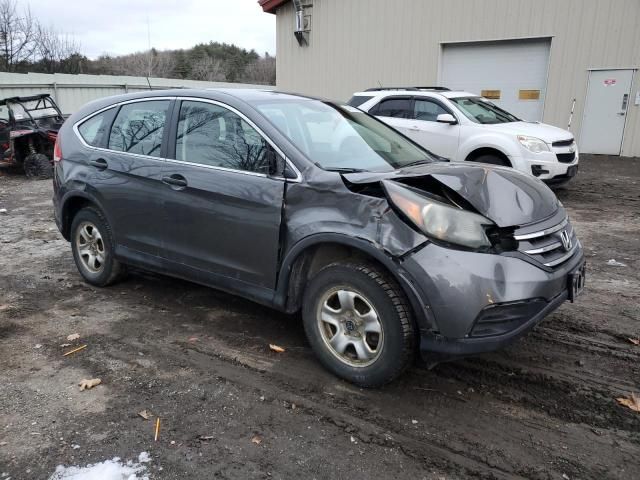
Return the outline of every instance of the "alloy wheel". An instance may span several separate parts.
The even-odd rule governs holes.
[[[318,305],[317,316],[318,327],[324,342],[331,353],[344,363],[353,367],[367,367],[376,361],[380,355],[383,347],[384,335],[383,328],[376,310],[364,295],[349,288],[340,287],[329,290],[322,298]]]
[[[89,272],[98,273],[104,268],[106,256],[104,241],[100,232],[92,222],[82,222],[76,232],[76,246],[79,257],[83,265]]]

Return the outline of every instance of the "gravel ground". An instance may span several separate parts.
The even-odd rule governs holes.
[[[0,173],[0,230],[0,479],[48,479],[58,465],[84,465],[118,457],[135,460],[143,450],[151,455],[148,471],[153,479],[272,478],[422,478],[637,479],[640,471],[640,414],[616,403],[616,398],[640,392],[640,347],[629,341],[640,337],[640,159],[584,158],[578,179],[557,193],[569,211],[589,259],[588,287],[576,305],[565,304],[529,335],[504,351],[443,364],[429,370],[415,366],[397,382],[378,390],[362,390],[329,376],[316,362],[305,340],[300,317],[283,315],[235,297],[186,282],[139,272],[111,288],[97,289],[83,283],[73,264],[70,248],[57,232],[52,217],[50,181],[28,181],[19,175]],[[79,381],[99,377],[103,384],[87,391],[79,391]],[[65,357],[61,354],[81,344],[88,348]],[[269,342],[287,349],[279,354],[269,350]],[[158,442],[153,441],[157,417],[161,419]],[[144,409],[152,415],[146,420],[137,414]],[[81,335],[78,340],[66,341],[73,332]],[[626,266],[607,265],[612,258]]]

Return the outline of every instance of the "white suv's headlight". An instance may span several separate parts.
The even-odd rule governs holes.
[[[538,153],[543,152],[550,151],[549,146],[542,140],[535,137],[526,136],[522,135],[518,135],[517,138],[518,140],[525,148],[534,153]]]
[[[485,226],[492,226],[493,222],[478,214],[447,205],[421,195],[408,188],[389,182],[383,182],[392,203],[406,215],[419,229],[432,238],[459,245],[472,248],[490,247],[491,243],[485,232]]]

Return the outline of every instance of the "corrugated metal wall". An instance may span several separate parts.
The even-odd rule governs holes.
[[[552,43],[544,122],[566,128],[572,100],[576,98],[576,110],[571,130],[579,137],[587,86],[589,68],[640,68],[640,0],[320,0],[308,0],[302,3],[312,3],[310,45],[301,48],[293,36],[294,11],[290,2],[277,10],[277,88],[342,100],[348,99],[353,92],[381,84],[417,85],[434,84],[438,81],[442,44],[449,42],[498,40],[531,37],[550,37]],[[622,154],[640,156],[640,108],[631,101]],[[632,101],[640,87],[640,74],[636,74],[632,94]]]
[[[36,73],[20,74],[1,72],[0,77],[0,98],[5,98],[13,96],[24,96],[41,93],[50,93],[54,98],[64,113],[72,113],[86,103],[99,98],[126,93],[150,90],[146,77],[91,75],[45,74]],[[209,82],[175,79],[150,78],[149,81],[153,89],[182,88],[249,88],[274,89],[268,86],[233,83]]]

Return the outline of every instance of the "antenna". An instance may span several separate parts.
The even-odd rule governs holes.
[[[152,90],[152,87],[149,78],[152,74],[152,55],[151,42],[150,25],[149,16],[147,16],[146,21],[147,21],[148,51],[148,67],[146,79],[149,86],[149,90]]]

